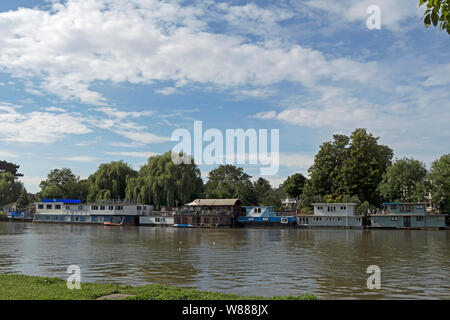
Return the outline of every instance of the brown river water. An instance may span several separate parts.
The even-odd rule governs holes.
[[[82,282],[99,282],[138,285],[160,283],[204,290],[249,295],[267,296],[312,293],[323,299],[450,299],[450,230],[364,230],[318,229],[181,229],[166,227],[111,227],[95,225],[41,224],[13,222],[0,222],[0,273],[21,274],[67,278],[66,270],[69,265],[78,265],[81,269]],[[381,270],[381,289],[367,289],[368,276],[367,267],[371,265],[378,265]]]

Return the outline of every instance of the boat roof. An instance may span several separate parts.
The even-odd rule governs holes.
[[[184,206],[233,206],[241,202],[239,199],[196,199],[190,203],[189,203]]]
[[[81,204],[81,200],[75,199],[43,199],[39,202],[48,203],[66,203]]]
[[[312,203],[311,205],[317,206],[318,205],[358,205],[355,203]]]
[[[428,204],[425,202],[391,202],[389,203],[382,203],[385,205],[395,205],[410,204]]]

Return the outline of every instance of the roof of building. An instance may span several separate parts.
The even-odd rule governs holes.
[[[238,199],[196,199],[190,203],[186,204],[186,206],[233,206],[239,203],[240,205],[241,201]]]
[[[357,203],[312,203],[311,205],[317,206],[318,205],[324,205],[322,206],[329,205],[357,205]]]
[[[392,202],[394,203],[382,203],[385,205],[413,205],[428,204],[425,202],[400,202],[396,203]]]
[[[81,202],[81,200],[75,199],[42,199],[42,201],[40,202],[47,203],[67,203],[80,204]]]

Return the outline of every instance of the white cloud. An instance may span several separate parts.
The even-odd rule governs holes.
[[[415,23],[405,23],[405,21],[416,21],[418,26],[426,6],[418,7],[418,2],[413,2],[410,0],[344,0],[337,1],[331,0],[310,0],[304,3],[310,9],[328,12],[328,18],[334,27],[338,23],[342,26],[344,22],[359,22],[365,25],[369,16],[366,12],[367,8],[372,5],[376,5],[380,8],[381,18],[381,28],[385,28],[397,32],[406,29],[410,29]]]
[[[295,168],[307,170],[314,162],[314,155],[301,153],[281,153],[280,156],[280,165],[286,167],[291,168]]]
[[[271,110],[257,113],[253,117],[265,120],[275,120],[297,126],[315,129],[318,137],[321,141],[331,139],[334,133],[348,134],[356,128],[365,128],[374,135],[382,138],[381,143],[386,144],[395,150],[397,157],[412,156],[422,159],[436,158],[449,148],[450,134],[448,124],[450,120],[448,112],[449,106],[450,92],[440,87],[428,87],[399,85],[392,88],[391,94],[384,97],[387,101],[383,104],[376,104],[364,98],[360,98],[351,91],[342,88],[328,87],[319,87],[315,89],[317,96],[305,100],[297,106],[291,106],[280,111]],[[279,161],[282,165],[282,157]]]
[[[24,185],[25,187],[28,192],[36,193],[40,191],[39,185],[41,181],[45,180],[47,178],[38,176],[32,176],[24,175],[23,177],[19,177],[19,181],[20,181],[25,184]]]
[[[143,111],[129,112],[107,107],[94,110],[101,112],[108,117],[98,117],[91,115],[84,115],[77,113],[64,112],[64,109],[56,107],[45,108],[46,112],[19,112],[19,107],[6,103],[0,103],[0,122],[3,124],[0,127],[0,140],[8,142],[33,143],[42,143],[49,144],[63,139],[67,136],[71,134],[81,135],[93,132],[92,128],[100,128],[110,130],[117,134],[129,139],[133,141],[132,145],[141,144],[159,143],[171,140],[166,137],[162,137],[146,131],[146,126],[140,125],[132,121],[126,120],[129,118],[137,118],[152,115],[154,111]],[[96,139],[88,142],[81,142],[74,144],[77,146],[84,146],[98,142],[98,136]]]
[[[96,159],[98,158],[87,156],[74,156],[70,157],[66,157],[58,158],[56,159],[63,160],[76,162],[87,163],[92,162],[99,159]]]
[[[170,95],[174,94],[181,93],[181,91],[173,87],[163,87],[165,88],[155,90],[156,92],[161,94],[164,95]]]
[[[1,151],[0,149],[0,158],[17,158],[20,156],[16,154],[11,152],[5,151]]]
[[[114,118],[118,121],[120,121],[124,119],[129,117],[136,118],[153,115],[156,112],[151,110],[141,111],[125,111],[110,107],[102,107],[98,108],[95,108],[96,111],[101,112],[107,115],[112,118]]]
[[[376,70],[376,64],[366,64],[345,59],[328,59],[319,51],[297,45],[282,44],[269,41],[250,43],[243,37],[210,32],[204,20],[215,6],[182,6],[176,2],[108,0],[68,0],[64,4],[54,3],[51,11],[43,9],[19,9],[0,13],[0,68],[16,77],[38,80],[35,84],[30,84],[29,89],[38,92],[45,91],[55,94],[67,100],[79,99],[82,103],[104,105],[107,100],[99,93],[92,90],[91,84],[96,81],[126,82],[147,84],[157,81],[173,81],[178,87],[191,83],[212,84],[216,86],[238,88],[244,85],[265,86],[287,80],[310,86],[320,79],[336,81],[367,82]],[[273,22],[288,18],[290,14],[283,10],[260,9],[256,5],[226,6],[220,9],[229,13],[224,15],[229,22],[245,19],[262,23],[266,18]]]
[[[126,130],[119,129],[115,131],[116,133],[136,142],[141,143],[148,144],[155,143],[159,143],[163,142],[170,141],[170,138],[166,137],[162,137],[149,132],[138,131]]]
[[[0,105],[0,123],[3,123],[0,127],[0,139],[9,142],[32,143],[44,143],[48,144],[56,141],[62,139],[69,134],[74,134],[78,135],[92,132],[83,122],[83,119],[75,115],[67,113],[57,114],[46,112],[39,112],[19,113],[15,107],[4,105]]]
[[[51,106],[53,107],[47,107],[41,108],[44,110],[50,112],[66,112],[66,110],[62,108],[58,107],[57,107]]]
[[[156,152],[147,152],[143,151],[145,152],[106,152],[106,154],[111,155],[117,155],[129,157],[142,158],[148,158],[159,154],[155,153]]]

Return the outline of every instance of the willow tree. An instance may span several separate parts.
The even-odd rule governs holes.
[[[201,196],[203,188],[203,183],[199,169],[194,163],[184,164],[174,164],[171,158],[171,151],[162,155],[150,157],[146,165],[142,166],[136,177],[130,177],[127,181],[126,195],[128,199],[132,199],[140,203],[151,204],[158,207],[163,206],[178,206],[189,202],[196,198]]]
[[[126,197],[127,180],[137,176],[137,172],[128,165],[122,161],[114,161],[106,164],[101,164],[95,173],[88,177],[89,190],[88,201],[92,202],[107,199],[125,199]]]
[[[16,201],[24,189],[25,191],[23,184],[19,181],[16,178],[12,173],[8,172],[2,172],[0,175],[0,206]]]

